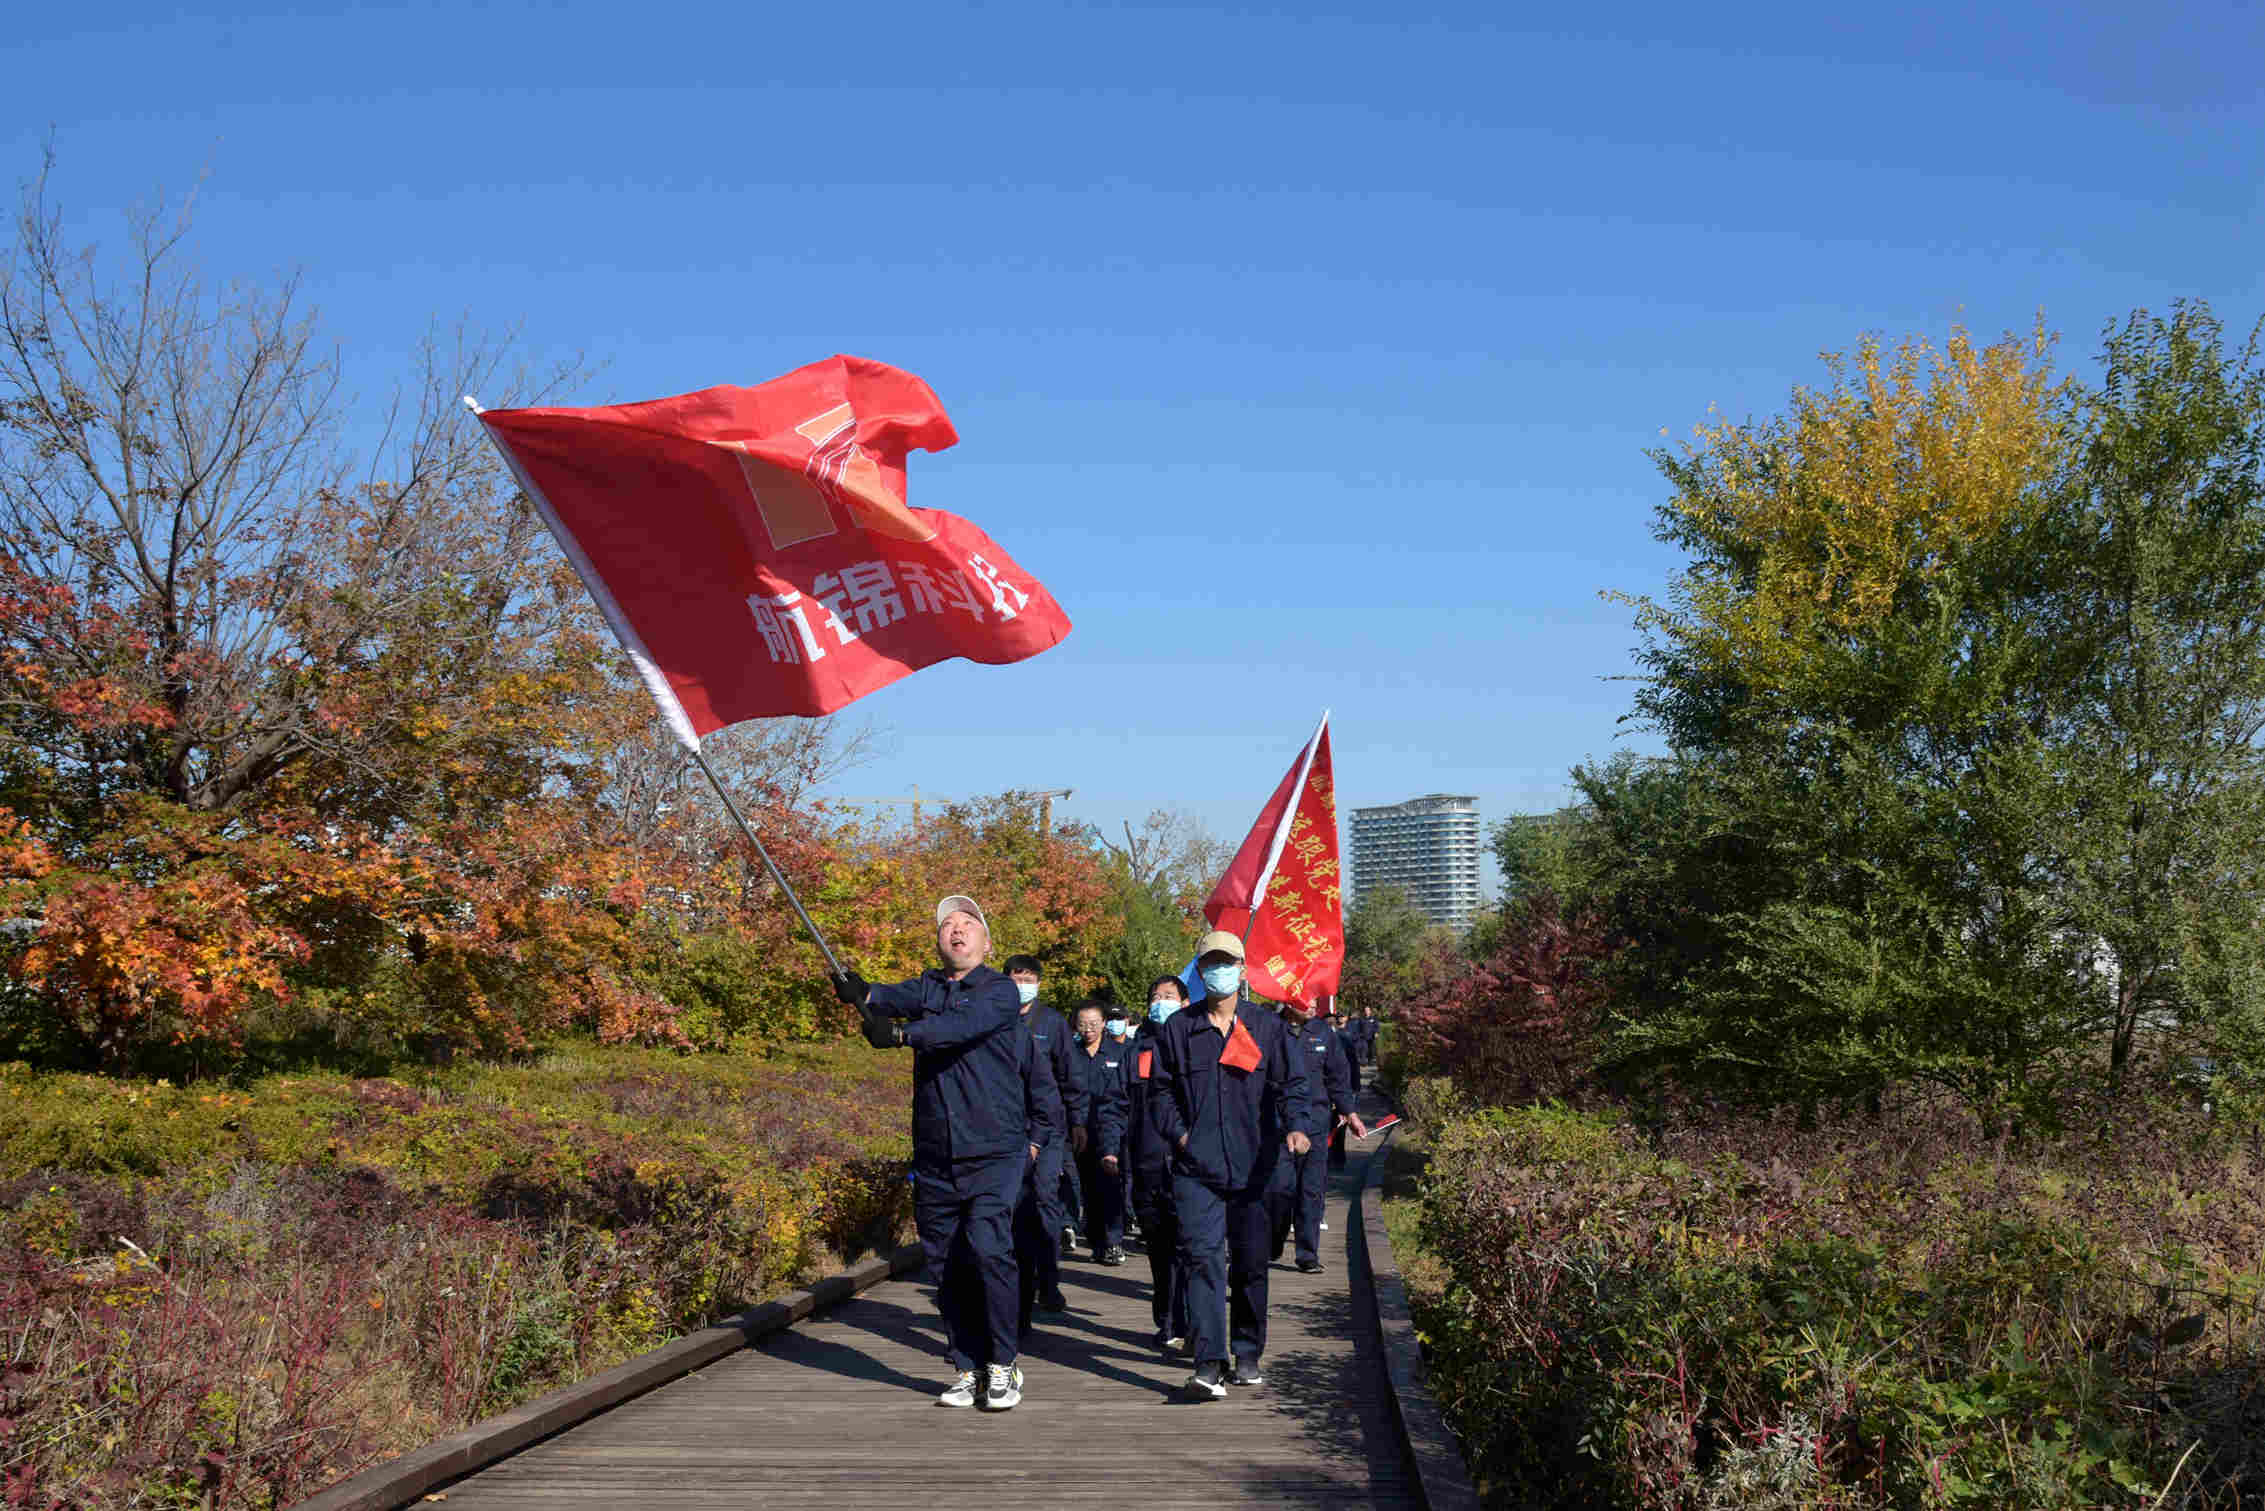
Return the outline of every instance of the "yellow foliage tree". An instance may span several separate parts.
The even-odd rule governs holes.
[[[1666,603],[1614,594],[1638,607],[1639,624],[1709,671],[1761,692],[1798,690],[1833,668],[1832,650],[1889,615],[1901,593],[1926,584],[1978,543],[2000,536],[2042,507],[2044,487],[2064,453],[2063,384],[2051,371],[2051,339],[2041,326],[2027,338],[2010,336],[1982,348],[1956,327],[1943,348],[1910,337],[1892,347],[1868,337],[1850,354],[1824,354],[1829,383],[1794,389],[1787,412],[1765,421],[1703,423],[1678,455],[1658,458],[1677,490],[1665,514],[1665,533],[1691,554]]]

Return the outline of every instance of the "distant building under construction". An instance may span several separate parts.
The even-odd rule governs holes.
[[[1468,927],[1480,904],[1480,827],[1477,796],[1433,794],[1389,806],[1353,809],[1351,814],[1352,888],[1354,906],[1380,889],[1397,887],[1434,922],[1460,930]]]

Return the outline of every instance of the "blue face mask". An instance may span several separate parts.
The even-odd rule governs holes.
[[[1215,996],[1225,996],[1236,992],[1242,983],[1242,968],[1238,963],[1207,968],[1201,970],[1201,978],[1209,992]]]
[[[1176,999],[1156,999],[1149,1004],[1148,1013],[1149,1021],[1161,1025],[1180,1009],[1181,1003]]]
[[[1039,985],[1035,983],[1017,982],[1016,988],[1020,1002],[1027,1006],[1035,1000],[1039,992]]]
[[[1107,1021],[1106,1030],[1112,1038],[1121,1039],[1125,1038],[1132,1028],[1128,1021],[1120,1019]]]

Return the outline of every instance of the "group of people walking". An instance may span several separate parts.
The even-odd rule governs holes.
[[[1088,1247],[1100,1265],[1122,1265],[1128,1222],[1135,1223],[1149,1264],[1156,1346],[1193,1362],[1185,1392],[1201,1401],[1263,1383],[1268,1267],[1294,1238],[1298,1268],[1318,1272],[1327,1168],[1344,1135],[1367,1136],[1354,1104],[1361,1060],[1373,1057],[1374,1020],[1333,1021],[1297,1004],[1262,1009],[1244,992],[1242,939],[1215,929],[1196,941],[1196,969],[1204,994],[1193,1002],[1180,977],[1158,977],[1143,1021],[1089,1002],[1067,1019],[1041,1001],[1042,966],[1024,954],[991,969],[989,923],[973,898],[953,894],[935,905],[937,967],[901,984],[874,986],[848,970],[833,978],[837,995],[859,1011],[870,1044],[914,1049],[914,1213],[956,1377],[937,1399],[942,1406],[1010,1409],[1022,1400],[1021,1341],[1034,1323],[1065,1312],[1059,1262],[1074,1242],[1067,1216],[1074,1196]]]

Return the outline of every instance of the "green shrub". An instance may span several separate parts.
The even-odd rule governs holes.
[[[2059,1507],[2131,1504],[2162,1492],[2185,1454],[2180,1505],[2226,1505],[2265,1474],[2265,1446],[2242,1416],[2231,1381],[2265,1382],[2265,1329],[2257,1304],[2265,1260],[2265,1203],[2241,1149],[2191,1123],[2143,1125],[2011,1154],[1983,1142],[1977,1122],[1937,1105],[1891,1108],[1880,1123],[1813,1125],[1712,1115],[1671,1123],[1654,1143],[1608,1116],[1548,1107],[1468,1113],[1435,1133],[1423,1199],[1420,1239],[1449,1279],[1419,1310],[1435,1386],[1491,1504],[1620,1507]]]

